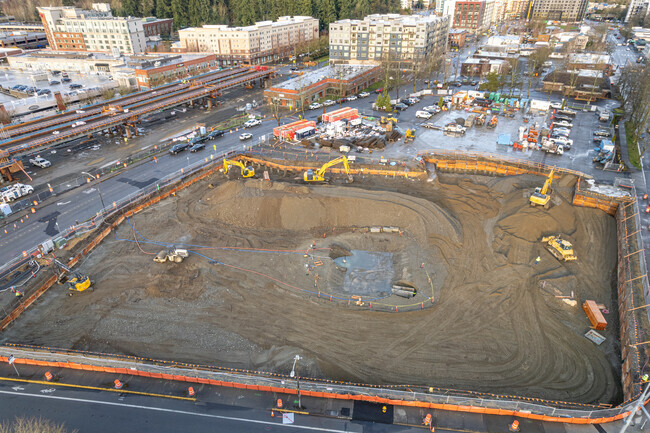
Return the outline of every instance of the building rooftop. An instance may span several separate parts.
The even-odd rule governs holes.
[[[605,64],[611,64],[611,58],[608,54],[588,53],[573,53],[569,55],[569,60],[573,63],[596,64],[600,63]]]
[[[232,27],[227,25],[204,25],[201,27],[190,27],[179,30],[179,32],[190,32],[199,29],[216,29],[222,31],[253,31],[263,27],[271,26],[272,27],[283,26],[289,24],[302,22],[307,20],[316,19],[309,16],[282,16],[284,17],[279,17],[277,21],[263,21],[257,22],[253,25],[236,27]]]
[[[435,22],[441,21],[446,19],[446,17],[441,17],[433,15],[410,15],[388,14],[375,14],[366,16],[363,20],[358,20],[346,19],[337,21],[330,24],[342,23],[359,24],[363,23],[380,24],[390,25],[397,21],[401,22],[404,25],[417,25],[418,23]]]
[[[35,60],[44,58],[51,59],[88,60],[110,61],[114,63],[124,63],[125,66],[137,69],[151,69],[170,64],[173,64],[205,57],[211,55],[210,53],[194,54],[178,54],[174,53],[156,54],[146,54],[124,55],[117,57],[105,52],[89,52],[36,50],[22,53],[18,57],[25,57],[34,58]]]
[[[326,79],[333,79],[347,81],[352,79],[364,72],[371,70],[378,66],[373,65],[328,65],[328,66],[309,72],[273,86],[277,89],[298,90],[312,85]]]

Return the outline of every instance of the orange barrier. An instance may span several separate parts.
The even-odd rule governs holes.
[[[610,417],[592,418],[572,418],[549,416],[530,413],[530,411],[521,411],[461,405],[425,402],[421,401],[409,401],[366,395],[341,394],[332,392],[324,392],[301,389],[301,395],[310,397],[343,400],[363,401],[400,406],[404,406],[481,414],[502,415],[551,422],[574,424],[600,424],[620,420],[629,415],[630,411],[624,412]],[[261,386],[220,380],[208,379],[179,375],[162,374],[141,371],[136,369],[115,368],[111,373],[156,378],[167,380],[229,387],[242,389],[295,395],[299,394],[297,389],[269,386]],[[59,363],[21,358],[14,358],[15,363],[39,366],[50,366],[54,363],[63,368],[92,371],[104,373],[109,368],[69,362]],[[0,357],[0,362],[8,362],[8,357]],[[116,388],[118,384],[123,385],[117,378],[114,382]],[[283,403],[278,399],[278,408]],[[594,411],[585,411],[585,414],[590,414]]]

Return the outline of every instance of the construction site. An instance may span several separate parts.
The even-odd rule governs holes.
[[[2,342],[115,354],[245,370],[261,374],[288,374],[295,355],[301,356],[300,377],[417,390],[542,399],[549,404],[564,402],[606,408],[629,400],[637,394],[638,371],[646,352],[628,349],[626,340],[648,321],[637,324],[642,310],[619,315],[620,302],[642,305],[644,300],[618,299],[623,290],[637,291],[632,267],[621,249],[621,230],[628,230],[626,208],[630,200],[585,192],[584,182],[576,174],[542,167],[517,167],[504,161],[477,166],[432,156],[397,167],[376,168],[333,164],[282,160],[240,155],[240,163],[210,168],[184,187],[159,191],[146,203],[109,217],[99,238],[92,231],[55,253],[58,260],[73,265],[81,280],[92,278],[92,291],[54,284],[15,320],[3,323]],[[53,270],[40,276],[33,284],[52,283]]]

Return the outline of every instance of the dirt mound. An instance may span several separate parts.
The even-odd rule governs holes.
[[[330,248],[329,257],[332,259],[336,259],[340,257],[344,257],[351,256],[352,254],[349,249],[346,248],[336,244],[330,246]]]

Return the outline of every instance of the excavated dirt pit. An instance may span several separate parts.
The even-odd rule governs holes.
[[[300,354],[299,375],[377,384],[407,384],[442,387],[588,403],[615,403],[621,400],[616,311],[612,288],[615,275],[616,243],[615,220],[601,211],[569,205],[573,179],[557,181],[551,210],[529,207],[527,195],[542,181],[534,175],[502,178],[443,175],[434,182],[359,178],[352,184],[302,186],[289,178],[271,183],[260,180],[225,180],[221,175],[197,184],[133,217],[122,225],[86,258],[78,269],[95,279],[95,291],[68,297],[63,286],[54,287],[2,334],[3,341],[124,354],[288,374],[295,354]],[[583,337],[590,324],[580,305],[588,298],[609,307],[607,339],[600,347]],[[560,263],[539,242],[543,235],[560,233],[574,243],[578,262]],[[197,252],[180,264],[155,264],[151,258],[164,247],[155,243],[173,243]],[[393,285],[416,288],[418,294],[409,299],[391,294]],[[391,228],[374,234],[378,227]]]

